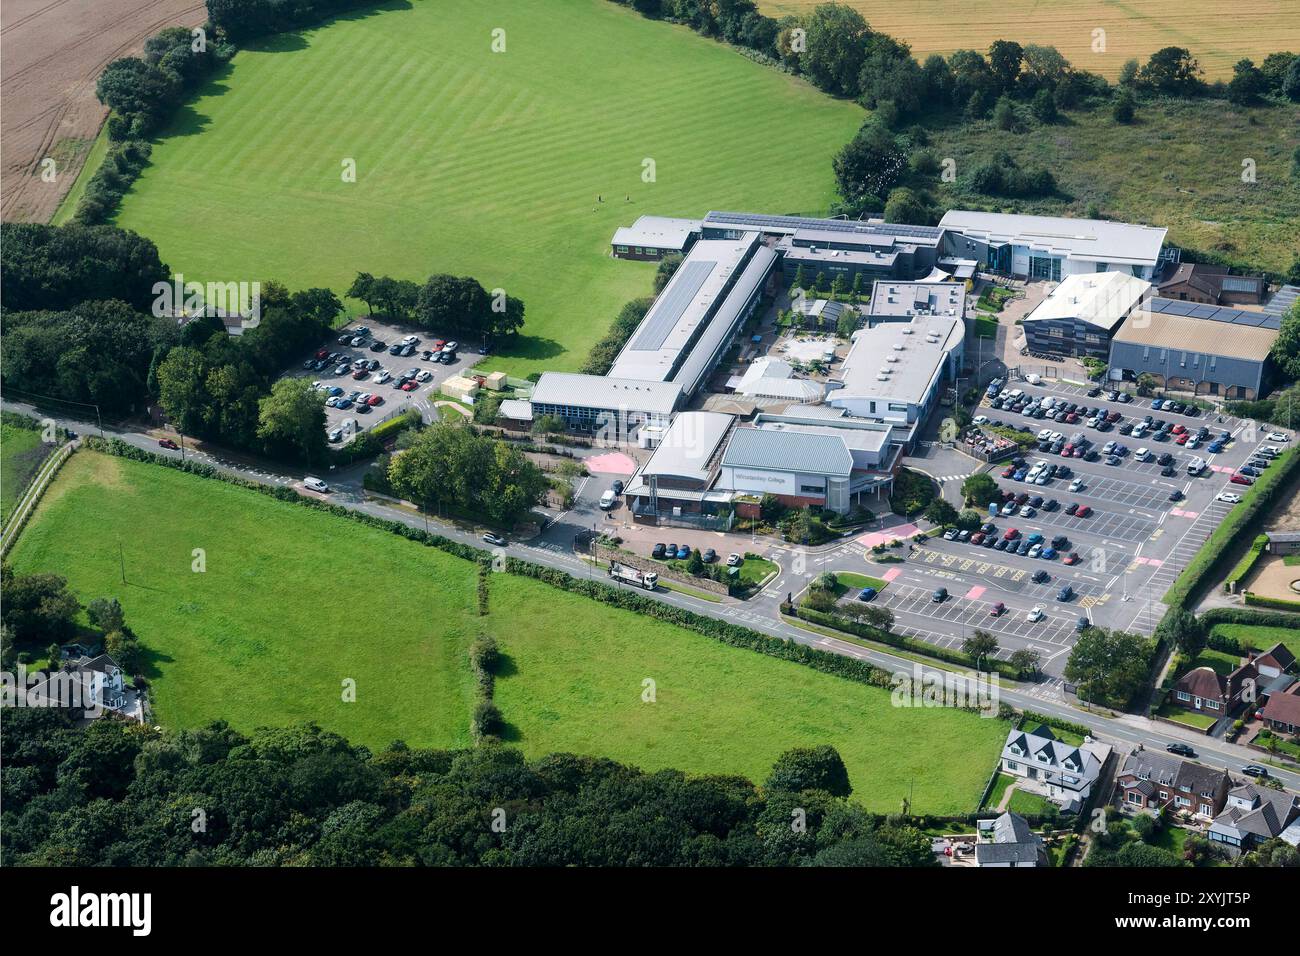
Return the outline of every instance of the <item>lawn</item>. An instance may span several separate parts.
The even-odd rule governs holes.
[[[933,52],[948,54],[959,48],[985,50],[995,38],[1057,47],[1076,67],[1116,78],[1124,61],[1132,57],[1144,59],[1161,47],[1175,45],[1190,48],[1210,79],[1231,79],[1233,64],[1242,57],[1252,57],[1257,64],[1271,51],[1300,49],[1300,20],[1294,0],[1254,0],[1233,6],[1229,29],[1222,0],[1143,0],[1139,3],[1104,0],[1046,3],[1035,0],[968,0],[960,6],[960,29],[954,29],[954,6],[951,0],[916,0],[903,4],[886,0],[840,0],[860,11],[873,28],[908,43],[919,62]],[[808,13],[823,0],[760,0],[760,9],[769,16]],[[1094,30],[1105,31],[1099,47]]]
[[[1171,703],[1165,703],[1156,711],[1155,716],[1173,721],[1182,724],[1199,731],[1207,730],[1219,719],[1213,716],[1188,710]]]
[[[945,117],[928,117],[934,155],[954,158],[958,170],[970,170],[999,150],[1006,150],[1024,167],[1046,167],[1058,178],[1061,196],[1035,200],[1005,200],[970,192],[962,177],[944,192],[942,201],[949,208],[989,208],[1035,214],[1085,216],[1093,203],[1106,218],[1168,226],[1168,243],[1211,252],[1241,264],[1285,272],[1300,253],[1300,191],[1290,173],[1291,157],[1300,140],[1300,105],[1228,109],[1226,102],[1207,100],[1138,105],[1138,121],[1129,125],[1115,123],[1108,109],[1069,113],[1062,124],[1046,128],[1032,123],[1022,133],[1006,133],[987,120],[953,127]],[[1255,182],[1242,182],[1243,157],[1254,161]]]
[[[1231,623],[1218,623],[1212,629],[1212,635],[1235,639],[1244,647],[1248,645],[1260,650],[1268,649],[1281,641],[1296,657],[1300,659],[1300,630],[1288,627]]]
[[[1012,795],[1007,807],[1008,810],[1026,816],[1043,815],[1048,814],[1056,808],[1053,803],[1040,795],[1017,789]]]
[[[551,0],[545,4],[487,0],[441,0],[384,5],[240,51],[229,68],[205,86],[154,146],[151,164],[126,197],[115,222],[153,238],[170,267],[193,280],[281,280],[293,288],[314,285],[344,291],[359,270],[422,281],[433,271],[471,275],[526,302],[526,335],[486,362],[513,375],[577,368],[627,300],[650,293],[654,264],[614,260],[608,252],[612,233],[643,214],[700,217],[712,208],[824,214],[835,196],[830,159],[861,125],[865,111],[680,26],[650,20],[606,0]],[[506,30],[506,52],[493,53],[490,42],[494,28]],[[356,161],[355,183],[342,181],[347,160]]]
[[[1240,666],[1241,659],[1236,655],[1204,647],[1186,670],[1190,670],[1201,667],[1210,667],[1215,673],[1225,677]]]
[[[156,719],[172,727],[190,727],[223,717],[241,730],[311,719],[360,743],[380,748],[398,737],[415,746],[466,746],[474,690],[466,652],[477,631],[475,569],[469,563],[375,530],[218,482],[151,465],[80,451],[64,466],[14,550],[12,560],[17,571],[53,571],[66,576],[83,604],[98,596],[115,596],[122,602],[128,622],[152,656],[146,672],[153,684]],[[345,679],[356,681],[356,702],[344,703],[341,690]],[[206,571],[192,571],[195,548],[203,549]],[[128,584],[120,582],[119,546]]]
[[[6,522],[28,484],[49,451],[42,443],[40,432],[11,425],[7,423],[0,423],[0,527]]]
[[[872,810],[895,812],[911,791],[916,812],[961,813],[974,810],[1005,735],[1006,723],[950,709],[911,709],[891,706],[889,693],[746,650],[733,648],[668,624],[606,607],[528,579],[495,575],[492,584],[488,629],[497,637],[508,660],[494,697],[509,726],[507,737],[533,757],[554,750],[606,755],[650,770],[673,767],[696,773],[739,773],[761,782],[780,753],[792,747],[832,744],[845,760],[857,799]],[[654,680],[656,702],[643,703],[643,680]]]

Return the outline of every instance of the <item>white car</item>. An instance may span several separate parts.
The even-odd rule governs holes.
[[[1221,492],[1216,497],[1217,500],[1233,504],[1238,503],[1242,500],[1241,496],[1237,494],[1229,492]]]
[[[1271,432],[1265,436],[1266,440],[1272,441],[1285,442],[1290,440],[1289,436],[1280,432]]]
[[[1070,484],[1068,489],[1072,492],[1079,492],[1085,487],[1081,479],[1075,478]]]
[[[989,420],[987,416],[980,415],[974,417],[972,421],[973,425],[982,425],[987,424]]]
[[[320,493],[329,493],[330,487],[323,481],[317,477],[307,476],[302,483],[304,488]]]
[[[1045,617],[1043,605],[1037,605],[1026,614],[1026,619],[1028,622],[1035,623],[1044,619]]]
[[[391,374],[385,369],[380,369],[373,377],[372,381],[378,384],[383,384],[391,379]]]
[[[427,370],[420,370],[414,378],[421,383],[429,381],[432,377],[432,373]]]
[[[416,345],[419,341],[418,337],[413,335],[408,335],[402,339],[402,344],[406,346]]]
[[[609,510],[613,508],[617,500],[617,496],[612,489],[607,489],[602,495],[599,501],[599,507],[604,510]]]
[[[727,567],[737,567],[743,564],[743,558],[741,554],[732,552],[728,555],[727,562]]]
[[[1276,457],[1284,453],[1281,447],[1270,445],[1261,447],[1257,452]]]
[[[1040,376],[1036,374],[1030,374],[1026,376],[1026,380],[1029,384],[1036,385],[1040,384],[1041,380]]]
[[[1051,429],[1045,428],[1038,433],[1037,437],[1040,442],[1050,440],[1053,433]]]
[[[1137,462],[1145,462],[1150,456],[1150,449],[1143,447],[1136,450],[1134,457]]]
[[[343,432],[341,428],[336,428],[329,431],[327,436],[330,443],[337,443],[341,441],[343,437]]]

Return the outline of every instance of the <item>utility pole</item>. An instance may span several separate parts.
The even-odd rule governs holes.
[[[124,586],[127,583],[125,573],[124,553],[120,540],[119,542],[119,557],[121,581]]]

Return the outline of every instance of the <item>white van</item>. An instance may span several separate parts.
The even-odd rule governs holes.
[[[1041,377],[1037,374],[1030,374],[1026,376],[1026,380],[1029,384],[1034,385],[1038,385],[1041,381]]]
[[[331,489],[324,481],[315,477],[309,476],[303,479],[303,488],[320,493],[328,493]]]
[[[602,495],[599,501],[599,507],[604,510],[609,510],[614,507],[618,497],[612,489],[607,489]]]
[[[1187,473],[1191,476],[1197,476],[1205,469],[1206,463],[1201,457],[1196,457],[1187,463]]]

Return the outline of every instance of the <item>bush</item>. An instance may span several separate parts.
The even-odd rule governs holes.
[[[498,738],[504,725],[504,721],[501,711],[494,703],[487,701],[482,701],[474,707],[471,725],[471,731],[476,738]]]

